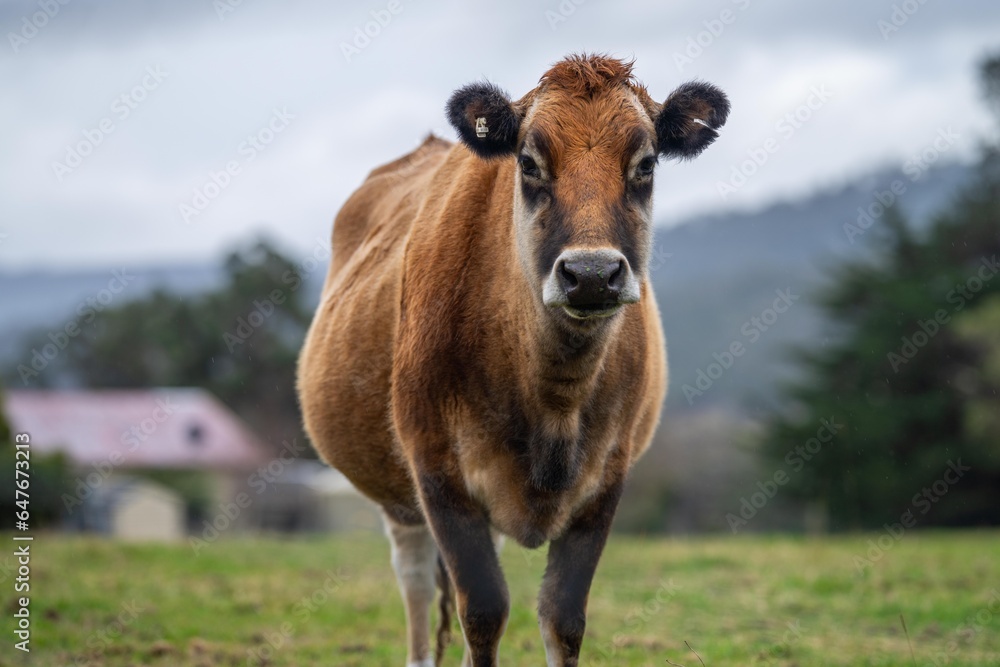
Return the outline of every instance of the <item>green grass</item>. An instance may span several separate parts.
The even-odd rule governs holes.
[[[699,665],[686,640],[709,667],[728,665],[961,666],[1000,664],[1000,533],[910,533],[860,573],[853,558],[865,554],[871,534],[814,540],[779,537],[661,539],[611,538],[592,590],[582,665]],[[314,539],[222,539],[195,556],[188,546],[129,545],[52,534],[35,537],[32,565],[33,650],[29,658],[12,648],[13,579],[0,570],[0,606],[4,615],[0,665],[314,665],[403,667],[405,659],[403,610],[388,561],[388,547],[384,538],[372,535]],[[508,543],[502,556],[511,592],[512,612],[500,652],[503,667],[545,664],[533,609],[545,552],[528,552]],[[916,658],[912,657],[898,617],[904,615]],[[452,645],[445,664],[458,666],[461,650]],[[135,617],[123,605],[135,605]]]

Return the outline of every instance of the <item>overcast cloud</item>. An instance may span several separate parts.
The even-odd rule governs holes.
[[[442,107],[454,88],[487,77],[520,98],[551,63],[568,53],[586,50],[636,58],[636,73],[658,100],[691,77],[712,81],[729,93],[734,109],[719,141],[694,162],[661,164],[656,193],[657,220],[664,225],[707,210],[754,207],[840,182],[883,164],[899,165],[932,145],[941,132],[951,132],[946,158],[969,159],[989,125],[975,86],[974,65],[987,51],[1000,47],[1000,3],[990,0],[950,3],[940,0],[809,2],[743,0],[712,2],[498,2],[364,1],[345,8],[340,3],[186,0],[175,2],[38,0],[0,3],[0,71],[5,96],[0,111],[0,267],[70,267],[205,259],[262,229],[302,254],[319,238],[326,239],[333,214],[370,169],[414,147],[429,130],[452,138]],[[734,167],[766,145],[778,147],[743,185],[721,197],[718,183],[729,181]],[[374,13],[387,22],[366,46],[354,40]],[[69,150],[86,141],[84,132],[101,141],[77,165]],[[23,24],[51,1],[50,16],[35,33]],[[182,204],[196,211],[196,192],[216,195],[198,215],[183,215]],[[690,62],[676,62],[698,35],[704,45]],[[778,123],[795,110],[807,121]],[[897,28],[884,36],[878,21]],[[345,57],[344,43],[359,49]]]

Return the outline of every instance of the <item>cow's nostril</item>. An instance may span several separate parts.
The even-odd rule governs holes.
[[[579,283],[579,281],[575,273],[574,273],[568,269],[565,262],[560,262],[559,269],[560,274],[565,283],[568,288],[575,288]]]
[[[623,284],[625,275],[623,262],[619,261],[611,273],[608,279],[608,286],[615,290],[620,290]]]
[[[621,253],[610,249],[574,250],[564,252],[557,260],[545,285],[549,301],[547,305],[556,305],[568,306],[578,312],[593,311],[613,311],[619,304],[634,302],[629,291],[629,286],[633,280],[628,261]]]

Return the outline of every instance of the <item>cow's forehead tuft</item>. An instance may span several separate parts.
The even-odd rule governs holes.
[[[619,87],[623,85],[638,86],[632,72],[633,62],[600,55],[579,54],[570,56],[557,63],[540,78],[540,86],[545,89],[562,91],[574,96],[591,97],[605,90]]]

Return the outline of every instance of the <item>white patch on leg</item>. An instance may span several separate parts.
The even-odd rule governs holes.
[[[505,536],[498,531],[494,530],[492,532],[492,538],[495,550],[498,555],[500,554],[502,550],[505,543]]]
[[[436,593],[437,547],[427,526],[403,526],[386,520],[386,530],[392,546],[392,563],[406,608],[407,624],[407,667],[435,667],[430,645],[430,612]]]
[[[565,664],[563,652],[561,643],[556,635],[544,622],[540,622],[540,629],[545,651],[547,667],[561,667]]]

